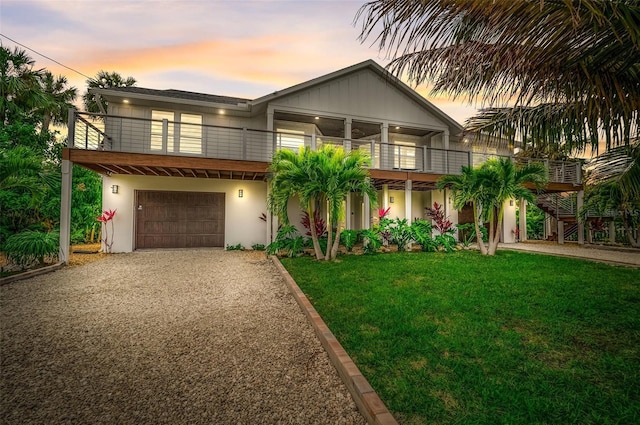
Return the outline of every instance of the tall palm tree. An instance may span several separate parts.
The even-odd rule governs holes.
[[[269,168],[270,180],[269,209],[283,219],[283,223],[289,223],[287,209],[289,200],[297,195],[302,208],[312,217],[317,205],[324,202],[328,204],[329,233],[326,252],[322,252],[314,225],[309,226],[317,260],[331,260],[336,258],[340,237],[340,229],[338,224],[342,211],[342,204],[348,194],[354,191],[369,195],[370,201],[375,202],[376,193],[368,178],[368,172],[364,167],[369,164],[369,159],[363,151],[356,150],[347,153],[340,147],[325,145],[316,152],[307,147],[297,153],[284,149],[276,152]],[[335,225],[337,232],[334,240],[332,229]]]
[[[474,219],[477,237],[480,250],[483,255],[495,255],[501,235],[501,231],[504,214],[504,206],[507,200],[521,198],[531,202],[535,202],[535,197],[532,191],[525,186],[533,183],[538,190],[546,184],[548,177],[548,171],[542,163],[534,163],[523,166],[517,166],[509,158],[489,159],[477,168],[464,167],[462,176],[444,176],[438,183],[440,188],[448,188],[452,191],[457,209],[468,202],[472,202],[474,213]],[[479,229],[481,220],[489,222],[488,246],[485,246]]]
[[[94,88],[128,87],[133,86],[137,83],[136,79],[132,77],[123,78],[118,72],[109,72],[102,70],[97,73],[96,78],[89,79],[86,81],[89,89]],[[101,98],[99,103],[95,95],[87,91],[83,96],[83,101],[86,111],[94,113],[107,112],[107,102]]]
[[[467,123],[468,129],[510,139],[519,137],[530,145],[564,145],[572,149],[597,148],[600,136],[605,139],[607,149],[626,144],[638,136],[640,121],[640,7],[638,0],[551,0],[529,1],[464,0],[374,0],[365,4],[357,14],[363,23],[361,40],[374,36],[380,48],[393,58],[389,66],[396,75],[406,74],[415,84],[432,83],[434,93],[463,97],[487,107]]]
[[[22,118],[26,116],[34,109],[44,104],[45,98],[38,83],[38,80],[43,71],[33,69],[35,62],[29,57],[25,51],[16,47],[13,51],[3,46],[0,46],[0,127],[9,123],[9,119]]]
[[[581,213],[584,219],[591,209],[601,213],[612,210],[619,213],[630,244],[635,247],[640,246],[640,140],[635,140],[630,147],[617,147],[593,159],[587,166],[587,172],[585,200]],[[638,232],[638,237],[634,236],[634,229]]]
[[[483,215],[485,199],[484,198],[484,188],[480,183],[478,170],[468,166],[463,166],[462,171],[460,175],[447,175],[440,178],[437,184],[438,189],[442,190],[446,188],[450,189],[453,195],[454,205],[456,209],[461,210],[466,204],[470,203],[473,211],[476,236],[478,247],[482,255],[487,255],[487,248],[483,242],[482,233],[480,229],[481,219]]]
[[[42,119],[41,132],[48,132],[51,123],[58,125],[66,125],[67,121],[67,112],[69,108],[73,107],[72,103],[75,99],[77,95],[77,91],[75,87],[67,87],[68,81],[66,77],[61,75],[56,77],[49,71],[45,71],[39,78],[40,86],[45,97],[46,103],[36,111],[42,115]]]

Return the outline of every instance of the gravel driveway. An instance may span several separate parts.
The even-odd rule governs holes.
[[[346,388],[340,380],[308,323],[271,263],[256,253],[204,249],[137,252],[130,254],[115,254],[94,263],[62,270],[0,287],[0,419],[5,424],[47,423],[136,424],[365,424]]]

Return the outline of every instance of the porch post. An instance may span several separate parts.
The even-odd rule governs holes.
[[[351,224],[352,218],[352,193],[348,193],[346,197],[346,207],[345,220],[345,224],[346,230],[351,230],[352,228],[352,222]]]
[[[389,199],[388,186],[387,184],[383,184],[382,189],[382,208],[386,209],[387,208],[389,207]]]
[[[364,219],[363,228],[367,229],[371,228],[371,208],[369,196],[365,193],[363,197],[364,209],[364,214],[363,221]]]
[[[350,148],[349,151],[351,150],[351,146],[352,126],[352,119],[350,118],[345,118],[344,127],[344,138],[348,140]]]
[[[563,221],[558,219],[557,222],[557,234],[558,244],[564,244],[564,223]]]
[[[405,185],[405,217],[409,225],[412,223],[412,180],[406,180]]]
[[[583,190],[579,190],[577,195],[577,199],[576,218],[578,225],[578,245],[584,245],[584,230],[585,226],[584,220],[581,219],[579,212],[583,206],[584,192]]]
[[[388,127],[388,123],[381,123],[381,134],[380,157],[380,169],[388,169],[392,166],[389,163],[389,150]]]
[[[609,242],[611,243],[615,243],[616,241],[616,236],[615,217],[612,217],[612,219],[609,223]]]
[[[519,237],[521,242],[527,241],[527,200],[520,198],[519,221]]]
[[[442,140],[443,145],[443,149],[448,150],[449,148],[449,130],[447,129],[443,131]]]
[[[73,164],[68,158],[64,160],[64,155],[61,166],[62,175],[60,220],[59,243],[59,261],[68,265],[70,250],[70,229],[71,207],[72,169]]]

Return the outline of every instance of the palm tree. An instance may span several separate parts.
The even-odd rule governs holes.
[[[572,150],[597,149],[600,136],[605,139],[607,149],[620,145],[627,145],[638,136],[640,120],[640,4],[635,0],[554,0],[532,1],[458,0],[374,0],[365,4],[358,13],[358,18],[363,20],[362,40],[375,36],[381,50],[385,50],[393,58],[389,67],[398,77],[405,74],[414,84],[432,83],[434,94],[449,94],[488,107],[466,123],[469,129],[512,140],[517,136],[532,146],[564,145]]]
[[[315,210],[320,203],[324,202],[328,203],[329,229],[326,253],[321,250],[314,224],[309,227],[317,260],[331,260],[336,258],[340,237],[339,219],[342,213],[342,203],[350,192],[355,191],[369,195],[370,200],[374,202],[376,193],[368,178],[368,171],[363,167],[369,164],[369,159],[363,151],[357,150],[346,153],[342,148],[325,144],[319,151],[313,151],[308,146],[296,153],[283,149],[276,153],[269,168],[270,180],[269,209],[282,219],[285,224],[289,223],[287,208],[289,200],[297,195],[302,208],[312,217]],[[333,239],[332,227],[337,229],[335,239]]]
[[[42,105],[46,101],[38,83],[38,78],[42,75],[42,70],[34,70],[33,67],[35,63],[27,54],[24,50],[20,50],[17,46],[13,51],[0,45],[0,125],[3,126],[9,123],[9,119],[22,118],[26,116],[34,109]]]
[[[482,233],[480,229],[480,220],[483,216],[484,195],[483,191],[484,189],[480,182],[478,170],[468,166],[463,166],[462,171],[460,175],[447,175],[440,178],[437,185],[438,189],[442,190],[448,188],[452,191],[454,200],[454,207],[460,211],[467,203],[471,204],[474,216],[475,231],[479,249],[482,255],[487,255],[487,248],[483,242]]]
[[[617,147],[595,158],[588,164],[587,171],[585,201],[581,213],[583,220],[591,209],[601,213],[612,210],[619,212],[623,224],[630,244],[635,247],[640,246],[640,140],[635,140],[630,147]],[[638,237],[633,236],[634,228],[638,230]]]
[[[97,74],[95,78],[86,80],[89,89],[94,88],[130,87],[135,85],[137,81],[132,77],[123,78],[118,72],[109,72],[101,70]],[[107,102],[101,98],[99,103],[95,95],[87,91],[83,96],[83,101],[86,111],[94,113],[103,113],[107,111]]]
[[[46,102],[38,111],[42,116],[41,132],[47,132],[51,123],[58,125],[66,125],[67,121],[67,112],[69,108],[73,107],[72,103],[75,99],[77,95],[77,91],[75,87],[67,87],[68,81],[66,77],[62,76],[54,77],[51,72],[45,71],[39,78],[41,88],[45,97]]]
[[[508,158],[500,158],[498,159],[490,159],[477,168],[464,167],[462,176],[444,176],[438,183],[440,188],[448,188],[452,191],[456,207],[460,208],[468,202],[472,202],[474,213],[474,220],[479,247],[482,255],[495,255],[500,238],[503,219],[505,202],[510,199],[524,199],[530,202],[535,202],[535,196],[525,185],[533,183],[538,190],[546,184],[549,172],[541,162],[523,166],[517,166]],[[480,231],[480,219],[489,222],[489,234],[488,246],[484,245]]]

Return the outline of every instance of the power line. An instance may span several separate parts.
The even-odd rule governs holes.
[[[0,32],[0,36],[5,38],[10,41],[36,54],[57,64],[88,79],[93,79],[95,78],[85,75],[85,74],[65,65],[58,61],[50,57],[38,52],[35,50],[25,45],[20,43],[5,35]]]

